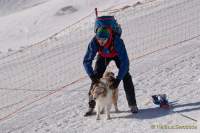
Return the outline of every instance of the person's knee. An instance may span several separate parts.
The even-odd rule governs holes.
[[[126,81],[132,79],[132,78],[129,72],[126,72],[128,73],[124,76],[123,80]]]

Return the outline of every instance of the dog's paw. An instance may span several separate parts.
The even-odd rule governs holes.
[[[109,120],[112,118],[108,117],[105,119]]]
[[[105,109],[101,110],[100,114],[104,114],[106,112],[103,110]]]
[[[115,112],[116,113],[120,113],[120,110],[116,109]]]
[[[97,115],[96,120],[100,120],[100,116],[99,118]]]

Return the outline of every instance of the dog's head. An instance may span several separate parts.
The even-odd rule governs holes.
[[[94,100],[98,99],[100,97],[105,97],[107,92],[105,85],[102,84],[104,83],[96,83],[95,85],[94,83],[91,93]]]
[[[113,85],[115,80],[115,76],[113,72],[105,72],[104,77],[105,78],[110,89],[115,89],[117,88],[113,88],[115,87]]]

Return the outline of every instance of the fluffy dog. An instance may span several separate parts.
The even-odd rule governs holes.
[[[103,77],[104,78],[101,78],[99,82],[93,85],[93,88],[91,93],[93,97],[96,102],[96,109],[95,107],[97,114],[97,120],[101,119],[100,118],[100,111],[101,113],[104,109],[106,111],[107,119],[110,119],[110,110],[112,106],[112,102],[114,104],[115,110],[116,112],[120,111],[118,109],[117,103],[118,97],[118,88],[113,88],[113,83],[115,79],[114,74],[115,73],[110,72],[106,72]]]

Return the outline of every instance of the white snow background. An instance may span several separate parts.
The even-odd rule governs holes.
[[[0,107],[0,133],[105,133],[162,133],[199,133],[200,105],[200,0],[144,0],[136,4],[137,1],[129,0],[124,1],[120,0],[70,0],[0,0]],[[119,99],[118,104],[121,112],[116,114],[112,108],[111,120],[106,120],[104,115],[101,116],[101,120],[97,121],[95,116],[87,117],[82,117],[88,107],[88,98],[87,96],[90,84],[90,80],[83,69],[82,62],[88,44],[91,38],[94,34],[93,29],[93,25],[95,18],[93,10],[96,7],[101,10],[108,10],[100,13],[104,14],[111,13],[117,18],[123,29],[122,37],[124,40],[130,59],[130,72],[134,81],[137,101],[140,110],[138,114],[133,115],[129,111],[122,84],[119,87]],[[174,104],[173,109],[169,110],[161,109],[152,103],[151,96],[152,95],[162,93],[167,94],[169,101]],[[108,69],[118,73],[115,65],[111,63]]]

